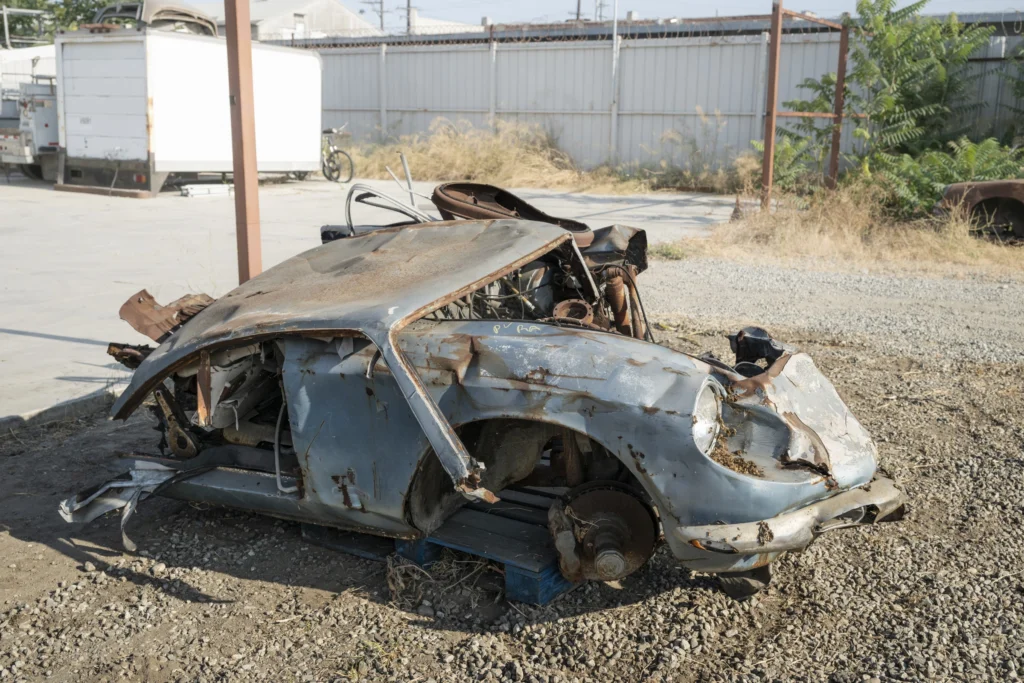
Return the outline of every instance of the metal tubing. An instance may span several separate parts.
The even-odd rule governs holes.
[[[490,43],[489,85],[489,106],[488,110],[489,122],[493,129],[497,129],[496,115],[497,89],[497,42],[492,40]]]
[[[410,204],[415,209],[415,196],[413,188],[413,183],[407,159],[403,152],[399,152],[408,188]]]
[[[772,9],[770,33],[768,81],[766,111],[764,133],[764,153],[762,173],[762,191],[761,204],[762,210],[769,208],[773,181],[778,91],[779,64],[781,51],[782,19],[782,0],[774,0]]]
[[[282,424],[287,405],[283,399],[282,403],[276,423],[274,439],[275,475],[277,488],[282,493],[292,493],[298,491],[298,486],[285,487],[283,483],[281,475],[280,458],[280,437]]]
[[[617,274],[609,277],[606,281],[605,297],[612,312],[615,326],[620,333],[630,337],[634,336],[629,308],[629,298],[624,276]]]
[[[379,47],[378,78],[379,100],[380,133],[381,141],[387,140],[387,118],[386,77],[386,55],[387,47],[386,43],[382,43]]]
[[[835,188],[838,180],[840,149],[845,100],[845,81],[847,65],[849,30],[848,26],[843,26],[840,37],[839,60],[834,99],[834,125],[831,143],[829,173],[828,182],[830,187]]]
[[[250,9],[248,0],[225,0],[229,96],[232,138],[235,210],[239,282],[244,283],[262,271],[254,108]]]
[[[833,113],[821,112],[814,112],[795,111],[791,112],[777,112],[776,116],[780,118],[823,118],[834,119],[835,115]]]

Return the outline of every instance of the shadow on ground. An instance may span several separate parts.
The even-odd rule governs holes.
[[[12,540],[49,547],[81,569],[89,563],[139,586],[148,585],[183,602],[214,603],[240,600],[238,590],[224,591],[223,581],[194,581],[189,569],[202,568],[201,576],[232,577],[256,590],[266,583],[314,589],[337,595],[349,591],[372,601],[402,609],[416,617],[411,623],[421,628],[474,633],[513,628],[504,615],[527,617],[518,624],[542,624],[569,616],[632,605],[673,589],[718,590],[713,579],[695,577],[677,565],[665,547],[646,566],[619,585],[583,584],[544,607],[531,607],[504,600],[500,567],[452,550],[426,572],[393,555],[386,561],[371,561],[310,544],[302,538],[299,524],[244,512],[153,497],[142,503],[126,528],[128,536],[139,546],[136,554],[123,550],[118,516],[114,513],[85,526],[64,524],[57,511],[60,500],[124,470],[118,454],[154,451],[157,438],[152,418],[141,411],[124,423],[107,420],[102,412],[45,426],[28,426],[0,435],[0,460],[7,475],[0,482],[0,532],[7,532]],[[151,566],[158,561],[166,566],[155,576]],[[140,556],[148,568],[135,569]]]

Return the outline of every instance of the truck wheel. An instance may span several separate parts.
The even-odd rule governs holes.
[[[19,167],[23,175],[32,180],[43,180],[42,168],[41,165],[35,164],[21,164]]]

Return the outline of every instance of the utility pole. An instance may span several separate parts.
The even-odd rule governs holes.
[[[407,22],[406,32],[408,35],[412,35],[412,7],[411,0],[406,0],[406,24]]]
[[[604,21],[604,11],[606,4],[605,0],[595,0],[595,21]]]
[[[239,282],[243,283],[260,273],[262,269],[254,108],[252,68],[251,27],[249,0],[225,0],[225,14],[230,115],[232,136],[233,173]]]
[[[363,0],[362,4],[368,5],[374,13],[378,15],[379,19],[380,30],[384,33],[385,27],[384,23],[385,21],[385,15],[384,0]]]
[[[582,0],[577,0],[576,7],[576,22],[580,22],[581,18],[581,6]]]

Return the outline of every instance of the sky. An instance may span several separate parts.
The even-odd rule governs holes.
[[[412,0],[414,6],[421,15],[435,19],[478,24],[485,15],[497,23],[544,22],[560,22],[575,16],[577,0]],[[721,0],[715,2],[688,0],[619,0],[619,17],[624,18],[627,11],[636,11],[642,19],[665,17],[694,17],[769,14],[772,0]],[[1024,22],[1024,0],[932,0],[924,13],[1004,12]],[[846,12],[855,13],[856,0],[788,0],[784,3],[787,8],[799,11],[812,11],[823,17],[834,17]],[[405,0],[384,0],[387,27],[404,25]],[[606,5],[605,18],[611,18],[613,0],[580,0],[583,14],[593,20],[595,13],[595,3],[603,1]],[[343,0],[350,9],[366,9],[364,17],[372,21],[376,19],[366,4]],[[908,1],[900,1],[899,6],[907,5]]]

